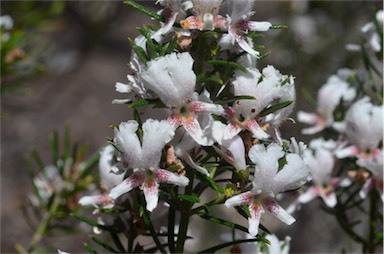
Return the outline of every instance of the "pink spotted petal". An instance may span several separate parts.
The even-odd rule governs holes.
[[[159,185],[153,178],[149,179],[144,183],[144,187],[143,190],[145,198],[147,205],[146,204],[146,209],[151,212],[152,211],[157,207],[159,196],[158,191]]]
[[[223,139],[230,139],[232,138],[239,133],[242,129],[240,125],[231,123],[226,126],[226,127],[223,134]]]
[[[263,131],[255,120],[248,120],[246,124],[247,129],[252,133],[254,137],[262,140],[266,139],[270,136],[264,131]]]
[[[155,173],[155,180],[160,183],[175,184],[173,185],[182,186],[186,186],[189,184],[189,180],[188,178],[184,176],[178,175],[169,171],[161,169],[157,169]]]
[[[83,196],[78,202],[80,202],[78,203],[84,206],[89,205],[105,205],[111,203],[113,203],[113,201],[107,194],[103,194],[103,195]]]
[[[299,202],[304,204],[309,202],[311,201],[320,195],[319,187],[315,186],[311,186],[307,191],[299,196],[298,200]]]
[[[264,214],[264,211],[261,205],[257,202],[254,202],[249,205],[249,209],[251,217],[249,219],[248,217],[249,227],[249,234],[254,237],[256,236],[258,232],[258,228],[260,223],[260,219],[263,212]]]
[[[290,225],[296,221],[294,217],[293,217],[284,209],[273,199],[271,198],[265,198],[262,203],[264,208],[283,222],[288,225]]]
[[[121,183],[115,187],[111,190],[109,196],[113,199],[115,199],[128,192],[135,188],[143,183],[144,179],[144,175],[141,173],[137,172],[135,173],[126,179]]]
[[[225,204],[227,207],[245,205],[245,204],[249,204],[252,202],[254,194],[250,191],[247,191],[247,192],[234,196],[226,200]]]
[[[201,102],[202,101],[197,101],[193,103],[193,106],[192,111],[195,113],[201,113],[203,112],[210,113],[218,115],[220,115],[224,113],[224,109],[223,106],[211,103]]]
[[[170,124],[173,130],[175,130],[180,126],[181,122],[181,120],[179,116],[175,114],[172,114],[167,120]]]
[[[199,144],[204,146],[211,145],[212,145],[213,142],[209,142],[212,141],[206,137],[203,132],[199,123],[196,118],[192,116],[187,116],[189,117],[182,118],[182,123],[185,129],[192,138]]]

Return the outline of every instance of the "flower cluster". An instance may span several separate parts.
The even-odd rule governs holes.
[[[102,195],[83,197],[79,202],[84,205],[91,204],[105,208],[128,202],[130,209],[138,209],[154,235],[147,212],[154,212],[160,200],[170,207],[170,212],[168,234],[173,235],[175,223],[174,215],[177,210],[181,216],[177,241],[174,247],[170,242],[169,251],[182,252],[187,233],[188,218],[194,215],[226,225],[226,221],[209,214],[210,207],[224,205],[247,218],[249,223],[248,231],[251,237],[258,236],[262,214],[267,211],[289,226],[296,220],[276,200],[276,194],[297,190],[310,180],[310,170],[314,185],[298,199],[301,203],[307,202],[317,196],[322,197],[328,206],[336,206],[336,197],[331,190],[337,186],[345,184],[343,179],[330,176],[334,163],[334,153],[338,157],[356,156],[358,166],[366,167],[374,176],[382,165],[381,106],[373,105],[367,97],[359,99],[356,89],[350,86],[349,79],[352,72],[345,70],[331,77],[319,92],[317,114],[299,112],[298,120],[315,126],[302,131],[307,135],[331,128],[336,128],[342,135],[338,142],[320,139],[311,141],[309,151],[303,143],[280,132],[280,126],[292,113],[296,96],[294,76],[281,74],[274,66],[257,67],[257,61],[266,55],[258,51],[257,39],[258,33],[279,27],[265,21],[251,21],[254,0],[238,1],[187,1],[163,0],[158,2],[164,7],[159,13],[147,11],[153,17],[161,21],[160,28],[144,27],[139,29],[141,35],[130,41],[133,49],[130,64],[133,73],[128,75],[128,83],[116,82],[116,92],[128,94],[125,98],[113,100],[117,104],[127,104],[133,111],[134,120],[129,120],[114,127],[114,136],[102,153],[100,167],[106,179],[114,180]],[[205,204],[199,197],[208,188],[216,193],[216,198]],[[350,106],[343,119],[334,112]],[[136,8],[142,8],[137,3],[127,2]],[[153,237],[160,250],[159,240]]]

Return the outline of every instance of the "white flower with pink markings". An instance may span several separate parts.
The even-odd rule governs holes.
[[[196,76],[192,69],[194,61],[190,54],[186,53],[173,53],[148,62],[148,68],[143,72],[141,76],[144,81],[146,88],[156,93],[166,106],[173,111],[168,120],[174,130],[178,127],[182,125],[191,137],[200,145],[209,145],[210,141],[203,132],[198,120],[198,114],[205,113],[213,113],[219,115],[225,111],[222,106],[206,102],[194,100],[194,92],[196,80]]]
[[[161,159],[162,150],[166,144],[174,137],[174,131],[166,120],[160,121],[149,119],[142,125],[143,135],[141,143],[136,133],[138,129],[138,123],[133,120],[121,123],[115,130],[115,140],[120,151],[127,164],[125,166],[129,169],[133,169],[133,174],[111,190],[109,196],[115,199],[137,187],[140,186],[143,191],[147,205],[146,206],[147,210],[150,211],[157,207],[159,195],[158,193],[159,183],[166,183],[180,186],[184,186],[188,185],[189,181],[188,177],[178,175],[158,167]]]
[[[254,177],[251,190],[228,199],[225,203],[226,207],[242,205],[248,205],[250,213],[249,224],[249,233],[253,236],[257,235],[260,221],[262,214],[266,210],[275,216],[283,222],[289,225],[296,221],[295,219],[278,204],[275,199],[275,195],[279,193],[295,189],[300,187],[309,179],[309,168],[298,154],[294,154],[290,153],[286,155],[281,146],[272,142],[267,148],[261,144],[254,145],[249,152],[249,157],[256,165]],[[286,163],[279,171],[279,161],[285,154]]]

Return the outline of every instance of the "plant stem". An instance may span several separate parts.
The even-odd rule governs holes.
[[[190,210],[193,204],[194,203],[191,204],[187,201],[183,201],[182,204],[183,204],[182,209],[180,212],[181,216],[179,225],[179,229],[178,236],[175,249],[175,253],[183,253],[185,241],[186,241],[188,228],[190,213],[191,215]],[[193,169],[189,168],[187,168],[187,175],[190,180],[190,181],[189,185],[185,188],[185,194],[188,195],[192,194],[193,190],[193,184],[194,174]]]
[[[369,231],[369,237],[367,245],[368,253],[374,253],[375,251],[375,232],[377,221],[377,216],[376,216],[378,200],[378,196],[373,187],[370,192],[370,212]]]
[[[33,252],[36,246],[41,240],[49,226],[50,222],[53,218],[59,206],[61,200],[61,196],[57,194],[56,194],[52,203],[52,204],[49,209],[43,216],[42,220],[33,237],[31,241],[30,246],[28,249],[28,253]]]

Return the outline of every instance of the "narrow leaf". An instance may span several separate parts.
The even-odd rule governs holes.
[[[176,197],[182,200],[184,200],[194,203],[199,203],[200,201],[199,197],[196,197],[198,196],[191,194],[193,195],[180,194]]]
[[[53,165],[57,165],[58,160],[59,156],[59,136],[57,130],[54,130],[51,135],[50,142],[51,151],[52,161]]]
[[[201,217],[201,218],[211,222],[217,224],[225,226],[243,231],[244,232],[248,233],[248,229],[247,228],[237,224],[227,221],[223,219],[219,218],[209,215],[206,214],[201,212],[202,213],[198,213],[199,217]]]
[[[144,50],[144,49],[136,45],[136,44],[132,39],[128,38],[129,42],[130,43],[132,48],[137,55],[140,60],[145,64],[146,64],[149,59]]]
[[[80,173],[80,178],[82,178],[88,175],[88,174],[91,170],[93,168],[98,164],[100,157],[99,153],[98,151],[94,153],[86,162]]]
[[[145,224],[147,225],[149,229],[154,241],[155,241],[157,247],[160,251],[162,253],[166,253],[166,252],[159,239],[157,235],[157,233],[146,210],[146,209],[142,207],[142,213]]]
[[[103,225],[99,224],[99,223],[88,218],[74,213],[71,213],[70,215],[75,218],[83,222],[85,222],[85,223],[94,227],[97,227],[101,229],[106,229],[108,228]]]
[[[163,21],[165,21],[163,17],[162,16],[158,14],[154,11],[138,3],[131,0],[125,0],[124,3],[138,10],[155,19],[159,21],[165,22]]]
[[[89,244],[85,243],[83,243],[84,247],[86,248],[88,252],[93,254],[97,254],[96,250],[92,248]]]
[[[202,251],[197,253],[215,253],[217,251],[226,247],[234,245],[248,242],[252,242],[259,241],[258,235],[256,238],[248,239],[237,240],[229,242],[228,242],[221,244],[215,246]]]
[[[281,102],[277,104],[271,106],[263,110],[259,115],[262,117],[272,113],[278,110],[286,107],[293,103],[295,101],[283,101],[285,102]]]
[[[71,144],[70,133],[70,129],[67,125],[65,128],[64,135],[64,159],[65,161],[70,157],[71,153]]]
[[[230,98],[224,98],[215,102],[217,104],[223,105],[224,104],[232,103],[238,100],[255,100],[255,97],[251,96],[234,96]]]
[[[108,244],[93,236],[91,236],[91,239],[96,243],[105,249],[113,253],[119,253],[119,251],[118,251]]]
[[[248,73],[248,72],[245,67],[244,67],[238,63],[229,61],[221,60],[210,60],[206,63],[216,66],[221,66],[230,67],[239,70],[243,71],[244,73]]]
[[[39,170],[43,170],[45,166],[43,161],[40,156],[37,150],[35,149],[33,149],[32,152],[32,156],[36,163],[39,168]]]
[[[134,101],[129,104],[129,108],[136,108],[144,106],[151,104],[157,103],[160,100],[156,99],[139,99]]]

